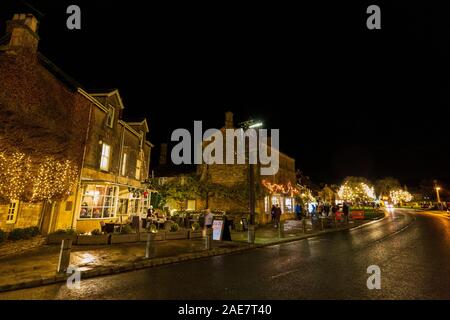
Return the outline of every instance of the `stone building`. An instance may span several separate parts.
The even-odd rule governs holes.
[[[214,211],[224,211],[230,213],[245,214],[249,213],[249,173],[250,167],[247,160],[245,164],[214,164],[210,165],[204,164],[197,165],[196,172],[197,177],[204,186],[210,184],[215,186],[210,193],[206,196],[187,199],[184,207],[190,210],[202,210],[208,207]],[[295,160],[282,152],[279,152],[279,170],[275,175],[260,176],[260,164],[253,165],[255,179],[256,199],[255,206],[256,222],[262,224],[266,223],[270,221],[270,211],[273,204],[278,204],[282,209],[283,214],[281,218],[286,219],[291,217],[295,206],[296,184]],[[224,138],[224,145],[226,142],[225,129],[234,129],[233,115],[230,111],[225,114],[225,123],[224,127],[220,129]],[[162,170],[156,170],[157,176],[167,181],[174,176],[180,178],[184,175],[178,174],[168,174]],[[234,196],[218,196],[217,187],[223,187],[223,192],[228,192]],[[166,160],[167,147],[163,146],[160,158]],[[224,158],[227,154],[224,150]]]
[[[140,212],[148,205],[144,181],[148,176],[150,161],[151,144],[147,141],[148,125],[145,119],[128,122],[122,119],[124,106],[118,90],[106,90],[98,92],[90,92],[77,83],[38,51],[39,36],[37,32],[39,23],[32,14],[15,14],[12,20],[7,22],[7,33],[0,40],[0,133],[0,152],[17,150],[28,155],[37,163],[49,155],[58,160],[69,160],[76,164],[78,179],[76,185],[67,197],[59,201],[28,202],[18,199],[10,199],[10,203],[0,203],[0,229],[9,230],[21,227],[38,226],[44,234],[60,229],[74,228],[81,232],[89,232],[100,227],[100,221],[118,220]]]

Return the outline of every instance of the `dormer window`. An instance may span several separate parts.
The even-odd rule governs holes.
[[[114,107],[113,106],[109,106],[108,110],[107,119],[107,125],[108,127],[113,128],[114,119],[115,111]]]

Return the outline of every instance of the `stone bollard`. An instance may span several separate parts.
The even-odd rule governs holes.
[[[60,273],[65,273],[67,270],[69,266],[70,262],[70,256],[72,243],[72,239],[63,239],[61,245],[61,246],[58,265],[57,272]]]
[[[253,244],[255,241],[255,225],[252,224],[248,226],[248,243]]]
[[[155,257],[156,249],[156,243],[155,239],[156,237],[156,233],[151,233],[153,232],[149,233],[147,237],[146,248],[145,258],[148,259],[153,258]]]
[[[205,229],[203,232],[204,242],[204,246],[205,250],[209,250],[211,249],[212,237],[212,230],[210,229]]]
[[[305,216],[302,220],[302,225],[303,233],[306,233],[306,218]]]
[[[278,227],[279,234],[279,238],[284,238],[285,234],[284,233],[284,221],[280,221],[278,226],[279,228]]]

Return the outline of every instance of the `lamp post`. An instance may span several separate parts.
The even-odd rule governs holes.
[[[435,187],[437,198],[437,202],[440,204],[441,203],[440,198],[439,192],[441,189],[441,188],[437,186]]]
[[[255,237],[255,192],[254,165],[250,161],[250,155],[249,158],[249,170],[248,179],[249,183],[248,187],[249,195],[249,210],[250,218],[248,230],[248,243],[254,243]],[[262,126],[262,122],[252,120],[248,120],[240,124],[241,128],[245,130],[258,128]],[[250,144],[248,153],[250,153]],[[242,142],[245,144],[245,141]]]

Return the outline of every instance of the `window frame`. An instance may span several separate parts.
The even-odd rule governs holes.
[[[100,170],[105,171],[109,171],[110,166],[111,154],[111,146],[108,144],[103,142],[100,156]],[[104,153],[104,152],[107,147],[108,151],[108,154],[107,157]],[[107,159],[106,162],[107,160],[106,166],[103,161],[105,157]]]
[[[122,161],[121,174],[122,176],[126,176],[126,168],[128,157],[128,155],[125,151],[122,156]]]
[[[107,114],[106,123],[106,124],[109,128],[113,128],[114,126],[115,108],[113,106],[109,105]]]
[[[6,223],[9,224],[15,224],[17,219],[17,215],[20,201],[18,200],[11,200],[9,204],[7,213],[6,218]]]

